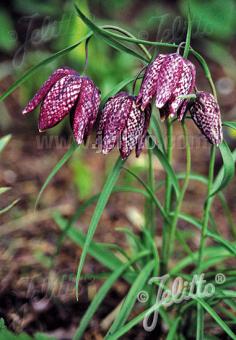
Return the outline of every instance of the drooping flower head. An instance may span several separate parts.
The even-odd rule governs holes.
[[[181,95],[188,95],[194,90],[196,74],[195,66],[188,60],[176,53],[165,55],[161,54],[147,67],[137,99],[137,103],[141,104],[141,108],[143,111],[155,96],[156,100],[156,106],[160,111],[162,117],[174,116],[177,114],[179,119],[182,120],[187,107],[187,99],[177,98]]]
[[[144,111],[144,113],[136,103],[136,97],[132,96],[125,92],[121,92],[109,99],[103,109],[97,133],[97,143],[102,145],[102,151],[105,155],[109,152],[119,143],[119,148],[122,158],[124,159],[128,157],[133,149],[135,148],[137,158],[140,154],[144,145],[151,114],[151,106],[148,104]]]
[[[72,121],[73,133],[77,143],[80,144],[85,141],[96,119],[100,103],[100,92],[91,79],[79,75],[75,70],[65,67],[56,70],[42,86],[32,99],[30,101],[23,111],[24,114],[31,112],[42,102],[40,110],[39,123],[38,125],[39,131],[43,131],[52,127],[59,123],[67,114],[72,113]]]
[[[218,145],[222,142],[223,138],[221,118],[220,109],[218,104],[216,100],[213,95],[207,92],[201,91],[196,94],[197,95],[196,99],[190,109],[190,112],[193,120],[203,134],[208,140],[212,144]]]

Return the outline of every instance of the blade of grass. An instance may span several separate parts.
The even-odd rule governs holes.
[[[48,176],[46,180],[41,188],[37,197],[35,205],[35,209],[37,208],[39,201],[44,191],[52,179],[62,167],[70,158],[74,152],[78,147],[78,145],[73,141],[70,147],[60,160],[57,163]]]
[[[0,153],[1,153],[6,145],[10,140],[11,139],[11,135],[9,134],[5,136],[0,138]]]
[[[113,188],[115,184],[118,179],[121,169],[125,161],[123,160],[119,157],[114,166],[107,179],[102,191],[100,195],[94,212],[88,229],[85,243],[82,252],[77,272],[76,279],[76,297],[78,301],[78,293],[79,281],[80,277],[86,257],[90,243],[96,230],[99,221],[104,210]]]
[[[110,251],[100,244],[93,241],[91,242],[88,249],[88,253],[95,259],[104,266],[109,269],[113,271],[117,270],[121,266],[123,265],[123,262]],[[74,242],[81,247],[84,247],[86,236],[81,230],[77,229],[72,226],[68,231],[66,235],[68,237]],[[54,220],[62,231],[64,231],[67,225],[67,220],[61,217],[60,213],[54,213]],[[124,277],[127,282],[132,283],[133,274],[134,273],[130,272]]]
[[[225,332],[231,339],[236,340],[236,335],[227,325],[214,310],[211,306],[208,305],[206,301],[200,298],[196,298],[197,302],[199,302],[199,303],[217,323]]]
[[[148,279],[150,274],[153,269],[154,261],[151,261],[146,265],[137,277],[136,279],[132,285],[125,299],[117,316],[109,330],[105,338],[106,339],[110,338],[120,327],[122,327],[130,314],[137,299],[137,296],[140,291],[143,287],[145,283]]]
[[[223,171],[222,175],[217,176],[216,180],[215,180],[209,195],[211,197],[215,195],[217,193],[225,188],[232,179],[234,176],[235,170],[234,159],[230,149],[225,141],[224,141],[220,144],[219,148],[222,156],[223,162],[224,171]]]
[[[57,58],[67,53],[68,53],[77,47],[83,42],[93,35],[93,32],[89,32],[86,36],[82,37],[78,42],[70,46],[59,51],[47,58],[42,61],[28,70],[25,74],[16,81],[1,95],[0,96],[0,101],[2,101],[3,100],[13,92],[14,92],[16,88],[17,88],[33,75],[35,72],[43,66],[50,63],[56,59]]]
[[[95,296],[87,310],[83,316],[80,322],[80,324],[74,335],[73,340],[78,340],[82,338],[84,332],[93,316],[107,294],[112,287],[113,285],[123,273],[124,272],[134,263],[140,259],[147,256],[149,253],[148,251],[144,251],[139,254],[126,263],[122,265],[113,272],[105,282],[99,290]]]
[[[100,28],[95,24],[87,17],[81,11],[75,3],[74,5],[77,13],[80,18],[93,32],[99,36],[101,36],[106,43],[110,45],[114,48],[120,51],[122,51],[134,56],[139,59],[145,62],[148,62],[149,60],[143,56],[139,54],[133,50],[122,44],[115,39],[110,36],[112,35],[108,33],[104,30]]]

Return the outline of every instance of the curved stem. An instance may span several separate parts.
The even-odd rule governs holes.
[[[186,147],[186,175],[184,181],[178,200],[177,204],[172,221],[171,226],[170,235],[168,243],[168,249],[166,258],[166,262],[168,265],[168,261],[174,247],[174,245],[176,230],[178,219],[182,204],[189,181],[190,177],[191,167],[191,151],[188,136],[187,129],[185,123],[183,121],[182,125],[184,136],[185,143]]]
[[[123,40],[128,42],[150,46],[157,46],[161,47],[178,48],[178,45],[174,43],[168,43],[152,41],[142,40],[144,39],[138,39],[130,33],[124,30],[119,28],[120,31],[123,31],[130,36],[122,36],[118,34],[109,31],[109,34],[113,37],[119,40]],[[216,92],[216,90],[212,79],[210,71],[206,62],[202,55],[189,46],[189,51],[197,60],[200,64],[204,71],[206,77],[212,90],[214,96],[217,97]],[[100,27],[100,29],[112,29],[113,26],[105,25]],[[188,47],[186,47],[187,44],[185,46],[187,49]]]
[[[127,31],[122,28],[116,26],[110,25],[106,25],[102,27],[104,28],[102,29],[109,29],[114,30],[123,34],[129,38],[136,39],[134,35]],[[151,59],[151,55],[142,43],[138,44],[138,45],[140,48],[145,54],[148,58],[149,59]],[[109,32],[109,33],[113,35],[112,32]],[[115,33],[114,36],[117,36]]]
[[[206,237],[208,225],[209,215],[211,205],[213,198],[212,196],[209,196],[212,188],[214,176],[214,167],[215,163],[216,147],[212,145],[211,149],[211,153],[209,169],[208,182],[207,199],[204,206],[204,211],[202,225],[201,237],[199,250],[198,263],[198,274],[200,271],[201,262],[203,257],[203,252],[205,244]]]
[[[170,226],[169,224],[165,222],[163,227],[162,238],[162,243],[161,264],[161,275],[162,275],[166,272],[167,262],[168,237],[168,234]],[[167,158],[170,165],[172,162],[172,152],[173,148],[172,143],[173,128],[172,123],[169,117],[168,118],[166,122],[167,130]],[[171,182],[168,175],[166,175],[166,183],[165,204],[165,209],[168,214],[170,209],[171,203],[171,191],[172,185],[171,187]]]
[[[191,18],[190,5],[188,1],[188,26],[187,31],[186,40],[183,56],[185,58],[187,58],[190,50],[191,33],[192,29],[192,22]]]
[[[90,37],[86,39],[85,44],[85,61],[83,70],[81,74],[84,74],[86,71],[88,64],[88,45],[90,40],[92,36],[90,36]]]
[[[155,191],[155,178],[153,166],[153,156],[152,151],[149,147],[148,152],[148,182],[149,186],[154,193]],[[148,224],[150,227],[151,233],[154,237],[155,233],[155,210],[154,203],[152,199],[149,199],[149,211],[148,216],[150,220]]]
[[[204,211],[202,225],[201,236],[198,257],[197,270],[197,274],[200,275],[201,273],[201,263],[203,259],[203,256],[207,233],[209,216],[211,205],[213,198],[210,194],[212,188],[214,177],[214,167],[215,163],[216,147],[212,145],[211,149],[211,153],[209,169],[208,182],[207,199],[204,206]],[[203,332],[204,312],[201,305],[198,302],[197,307],[197,325],[198,325],[197,329],[196,338],[197,340],[201,340],[204,336]]]

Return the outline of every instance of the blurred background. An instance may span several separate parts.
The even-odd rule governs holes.
[[[0,156],[0,187],[12,187],[9,191],[0,196],[0,210],[18,198],[20,200],[14,207],[0,216],[0,316],[8,328],[15,332],[26,332],[32,335],[40,331],[61,339],[71,339],[80,318],[99,285],[94,278],[94,274],[102,273],[104,269],[88,257],[85,270],[89,276],[82,281],[80,303],[76,303],[74,295],[74,276],[81,250],[71,239],[64,239],[58,253],[57,248],[61,232],[54,218],[55,213],[68,218],[88,198],[100,191],[107,173],[117,156],[115,151],[105,158],[93,146],[94,138],[85,146],[80,148],[52,181],[42,196],[38,209],[33,210],[37,195],[52,168],[67,150],[71,142],[71,132],[68,118],[47,133],[39,134],[37,128],[38,109],[27,117],[21,115],[22,109],[40,86],[58,66],[67,65],[82,73],[84,64],[85,50],[83,44],[74,50],[39,69],[0,105],[0,137],[11,134],[11,139]],[[0,6],[0,95],[27,70],[52,54],[78,41],[88,30],[77,16],[72,1],[2,0]],[[223,120],[236,120],[236,4],[234,0],[213,0],[209,1],[191,0],[191,10],[193,18],[192,46],[204,56],[209,64],[217,89]],[[99,24],[111,24],[123,27],[140,39],[180,43],[185,39],[187,25],[185,1],[118,0],[79,1],[80,9]],[[105,96],[119,82],[130,76],[135,76],[142,67],[141,62],[127,54],[116,51],[96,37],[90,40],[87,72]],[[97,241],[118,243],[125,248],[125,238],[114,229],[119,226],[129,226],[138,231],[143,222],[143,198],[134,194],[114,194],[108,204],[95,237]],[[126,284],[121,282],[114,290],[86,333],[86,339],[101,339],[106,317],[113,310],[126,288]],[[216,200],[213,210],[220,231],[227,238],[235,238],[236,197],[235,182],[227,190],[228,208],[231,212],[231,223],[223,215],[220,203]],[[191,145],[193,152],[193,171],[207,174],[209,154],[209,146],[190,120],[188,124],[191,133]],[[193,181],[188,192],[184,209],[201,218],[205,188]],[[185,159],[181,129],[176,123],[174,142],[174,165],[177,171],[184,170]],[[137,160],[133,154],[128,161],[128,166],[145,179],[147,157],[145,151]],[[86,210],[77,223],[82,230],[86,230],[94,206]],[[210,90],[202,71],[196,63],[198,70],[198,89]],[[233,150],[236,146],[236,135],[228,127],[223,133]],[[119,180],[120,184],[140,185],[125,171]],[[160,164],[155,162],[156,181],[165,176]],[[149,48],[151,55],[170,50]],[[194,250],[198,245],[198,239],[192,238],[191,244]],[[157,244],[161,239],[161,223],[158,227]],[[182,223],[179,228],[189,228],[190,235],[194,231]],[[217,169],[222,164],[218,154]],[[144,336],[140,328],[140,339]]]

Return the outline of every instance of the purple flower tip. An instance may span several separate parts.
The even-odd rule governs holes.
[[[124,92],[121,92],[109,99],[103,109],[97,133],[97,145],[102,144],[102,151],[105,155],[108,153],[118,144],[121,156],[124,159],[128,157],[133,149],[135,148],[137,158],[140,154],[144,145],[151,114],[151,107],[149,104],[143,112],[136,103],[137,98]]]
[[[156,99],[156,106],[160,111],[161,117],[175,116],[177,114],[181,121],[187,109],[187,100],[177,98],[181,95],[186,95],[191,93],[194,88],[196,75],[195,66],[189,61],[181,56],[177,53],[165,55],[160,54],[148,67],[145,73],[137,99],[137,103],[141,103],[141,108],[143,111],[155,95]]]
[[[220,109],[218,104],[216,100],[213,95],[207,92],[202,91],[197,93],[197,97],[190,109],[190,112],[193,120],[197,126],[203,134],[208,140],[212,144],[219,145],[223,139],[222,127]]]
[[[73,116],[72,123],[74,136],[78,144],[80,144],[87,139],[89,133],[93,126],[96,119],[100,103],[100,92],[90,78],[82,77],[74,70],[66,67],[63,67],[56,70],[46,81],[24,109],[21,113],[25,114],[31,112],[42,102],[40,110],[40,114],[38,127],[40,132],[53,127],[57,124],[69,113]]]

